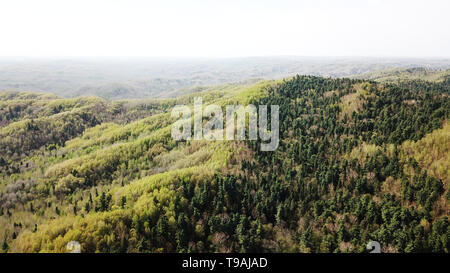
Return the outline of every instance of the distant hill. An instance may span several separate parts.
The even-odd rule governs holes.
[[[174,97],[195,91],[197,87],[218,85],[231,83],[254,82],[259,79],[271,80],[291,77],[297,74],[333,77],[346,77],[374,71],[397,67],[409,68],[418,66],[433,69],[450,69],[450,59],[362,58],[338,57],[310,57],[280,56],[278,57],[259,57],[216,59],[166,59],[144,58],[72,58],[46,59],[18,58],[0,59],[0,90],[26,90],[36,92],[50,92],[63,97],[96,96],[108,99],[161,98]]]
[[[436,82],[442,82],[446,80],[450,79],[450,69],[442,69],[444,70],[437,69],[433,69],[421,67],[416,67],[412,68],[393,68],[385,70],[377,71],[370,72],[355,76],[355,78],[372,80],[380,82],[394,82],[406,80],[422,80]]]

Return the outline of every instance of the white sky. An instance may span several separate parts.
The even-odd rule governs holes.
[[[228,57],[286,55],[319,56],[391,56],[414,57],[450,57],[450,0],[349,0],[345,1],[327,0],[304,1],[284,0],[163,0],[159,1],[125,0],[0,0],[0,56],[141,56],[164,57]]]

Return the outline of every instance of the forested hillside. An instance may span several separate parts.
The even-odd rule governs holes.
[[[338,79],[309,76],[297,76],[283,81],[264,81],[251,85],[226,85],[173,99],[108,101],[97,97],[63,99],[55,96],[21,92],[0,93],[0,243],[3,252],[65,252],[68,241],[80,241],[82,252],[364,252],[367,243],[372,240],[380,242],[383,252],[450,252],[449,204],[450,86],[448,81],[432,82],[415,80],[387,83],[358,79]],[[175,120],[169,113],[176,104],[192,105],[195,96],[202,96],[204,105],[214,103],[224,107],[230,104],[280,105],[280,145],[275,152],[261,152],[257,141],[174,141],[171,136],[171,126]]]

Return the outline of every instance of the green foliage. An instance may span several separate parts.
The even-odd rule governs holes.
[[[448,252],[450,231],[448,220],[448,123],[450,105],[448,82],[407,81],[396,84],[379,84],[371,81],[298,76],[281,82],[261,82],[251,86],[226,86],[173,99],[153,101],[106,101],[96,98],[86,98],[63,100],[47,96],[22,93],[0,95],[2,110],[9,115],[0,129],[2,148],[0,159],[0,238],[5,238],[2,251],[23,252],[64,252],[69,241],[79,241],[84,252],[362,252],[370,239],[380,241],[383,252]],[[191,104],[193,97],[202,95],[204,103],[215,103],[222,106],[232,103],[280,106],[280,147],[274,152],[261,152],[256,141],[224,142],[194,141],[174,141],[170,136],[170,109],[177,104]],[[30,114],[27,107],[38,107]]]

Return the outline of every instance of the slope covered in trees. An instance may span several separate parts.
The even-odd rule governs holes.
[[[4,252],[64,252],[69,241],[80,241],[82,251],[91,252],[363,252],[369,240],[379,241],[384,252],[448,252],[450,235],[448,173],[448,120],[450,113],[449,82],[406,81],[396,84],[380,83],[364,80],[298,76],[287,80],[262,82],[249,86],[230,85],[173,99],[150,101],[108,101],[96,98],[59,99],[49,95],[11,93],[0,95],[0,112],[4,121],[0,130],[3,151],[0,158],[0,238]],[[202,96],[204,105],[214,103],[224,107],[229,104],[280,105],[280,146],[275,152],[261,152],[257,141],[173,141],[169,131],[174,120],[169,113],[176,104],[192,105],[194,96]]]

